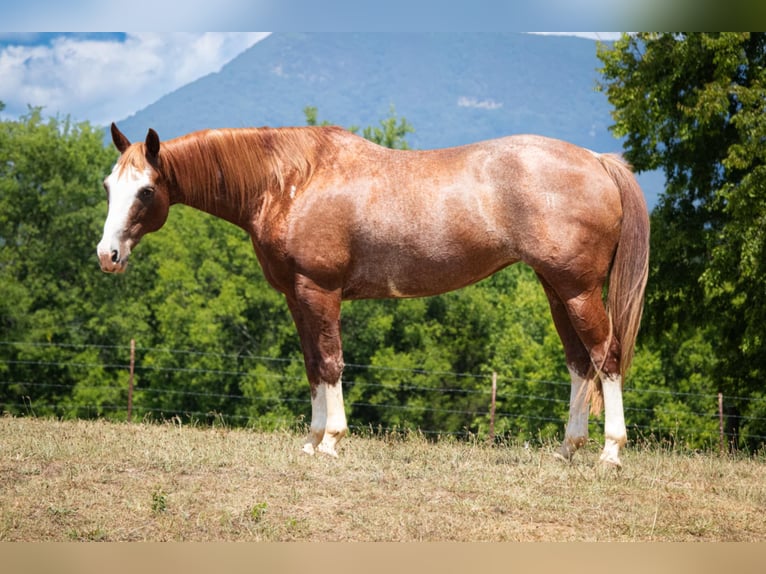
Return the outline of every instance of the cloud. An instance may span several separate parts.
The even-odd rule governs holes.
[[[479,100],[477,98],[462,96],[458,98],[457,105],[460,107],[464,107],[481,109],[492,110],[503,107],[503,103],[491,99]]]
[[[530,32],[531,34],[546,35],[552,35],[573,36],[595,40],[598,40],[604,42],[618,40],[621,36],[623,32]]]
[[[202,76],[219,70],[225,63],[264,37],[265,33],[136,33],[120,39],[112,37],[60,35],[36,45],[18,43],[6,45],[0,49],[0,100],[6,104],[4,115],[13,117],[25,112],[28,105],[43,106],[46,114],[70,114],[75,121],[88,120],[98,125],[121,119],[145,107],[171,91]],[[5,41],[13,41],[10,36]]]

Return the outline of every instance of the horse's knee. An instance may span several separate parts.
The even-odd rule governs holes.
[[[341,357],[324,357],[306,361],[306,370],[311,386],[313,394],[320,384],[335,385],[341,381],[344,365],[343,361]]]
[[[342,357],[338,356],[329,356],[321,359],[317,365],[317,373],[320,382],[323,382],[332,385],[338,383],[341,379],[344,367],[344,363]]]

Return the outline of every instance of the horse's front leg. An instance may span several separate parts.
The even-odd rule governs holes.
[[[340,312],[341,302],[340,291],[329,291],[322,289],[307,277],[297,276],[294,297],[288,296],[288,304],[299,332],[311,393],[312,414],[309,434],[302,450],[312,455],[316,450],[337,457],[336,445],[348,430],[342,394],[342,376],[343,366],[340,324]]]

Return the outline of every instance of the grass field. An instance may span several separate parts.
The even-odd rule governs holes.
[[[351,436],[341,444],[339,460],[301,453],[302,436],[288,432],[263,433],[250,430],[207,428],[169,424],[118,424],[99,421],[61,421],[27,418],[0,417],[0,541],[637,541],[766,541],[766,459],[675,452],[658,446],[628,447],[623,455],[623,471],[603,469],[597,464],[599,446],[591,444],[568,465],[552,458],[553,447],[537,449],[514,445],[497,447],[461,442],[429,442],[416,435],[407,438]]]

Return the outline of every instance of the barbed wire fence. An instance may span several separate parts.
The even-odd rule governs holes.
[[[37,416],[40,411],[62,417],[93,418],[108,413],[125,413],[126,420],[178,418],[182,416],[191,421],[215,421],[236,426],[258,425],[253,415],[192,410],[182,407],[185,399],[222,401],[237,404],[285,405],[308,412],[311,403],[306,383],[305,398],[268,396],[258,397],[229,392],[197,391],[159,387],[140,388],[144,396],[163,396],[178,404],[178,408],[154,407],[134,399],[134,375],[145,376],[150,373],[181,373],[194,377],[206,376],[243,378],[253,376],[248,369],[223,369],[145,364],[136,360],[136,353],[163,353],[183,357],[208,357],[241,361],[244,356],[193,350],[135,346],[134,340],[130,345],[99,345],[33,342],[0,341],[0,347],[33,348],[39,351],[34,359],[0,359],[0,405],[0,409],[10,413]],[[542,425],[559,425],[563,433],[566,416],[543,416],[522,411],[496,410],[497,403],[509,405],[531,401],[546,403],[565,414],[569,399],[569,381],[536,380],[508,377],[498,379],[497,373],[464,373],[348,363],[346,367],[343,384],[346,391],[358,386],[368,390],[390,389],[389,385],[359,379],[352,374],[364,371],[393,371],[412,376],[421,375],[468,379],[474,382],[473,388],[423,386],[414,384],[400,384],[396,390],[410,393],[473,396],[476,404],[484,404],[485,408],[462,409],[424,404],[409,404],[356,400],[346,403],[347,411],[356,409],[400,411],[404,414],[430,412],[438,416],[453,415],[487,418],[490,437],[494,439],[494,421],[501,419],[522,419]],[[726,419],[737,418],[737,429],[747,428],[748,423],[757,423],[755,428],[766,426],[766,417],[726,414],[725,404],[734,403],[766,402],[766,398],[627,387],[625,395],[659,395],[680,401],[711,406],[707,411],[686,413],[709,423],[703,428],[683,428],[685,436],[710,435],[711,428],[716,427],[719,447],[722,451],[738,439],[766,444],[766,436],[740,431],[735,434],[727,431]],[[109,392],[120,399],[113,402],[44,402],[45,390],[72,391],[74,384],[46,380],[45,370],[60,369],[117,371],[130,375],[126,384],[93,385],[92,389],[102,393]],[[678,425],[629,424],[629,432],[648,437],[678,432]],[[469,437],[477,431],[418,427],[416,431],[427,436]],[[83,361],[72,357],[60,358],[62,353],[82,352],[87,350],[111,353],[112,361]],[[246,360],[271,365],[286,365],[301,361],[293,358],[246,355]],[[268,418],[269,425],[280,424],[285,427],[305,426],[303,415]],[[552,395],[518,392],[511,383],[522,383],[528,388],[552,386],[562,389]],[[413,429],[353,424],[352,418],[350,428],[360,432],[399,432]],[[293,376],[282,373],[259,373],[259,377],[278,381],[305,379],[305,375]],[[657,415],[656,409],[626,406],[626,418],[630,421],[632,413]],[[40,374],[20,381],[12,375],[20,368]],[[80,391],[89,389],[87,383],[77,383]]]

